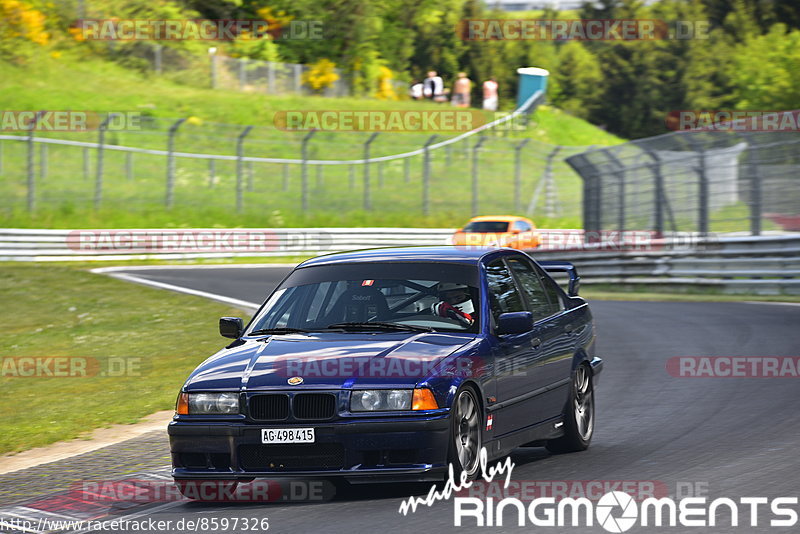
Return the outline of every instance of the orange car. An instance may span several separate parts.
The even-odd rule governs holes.
[[[510,216],[479,216],[471,219],[463,228],[456,231],[452,238],[453,245],[472,246],[500,246],[524,250],[536,248],[540,245],[540,235],[532,221],[524,217]]]

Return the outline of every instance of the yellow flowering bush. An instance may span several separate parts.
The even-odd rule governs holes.
[[[340,77],[335,71],[336,64],[328,59],[324,58],[311,65],[309,70],[303,73],[302,78],[302,83],[307,86],[315,92],[320,93],[334,84]]]
[[[19,0],[0,0],[0,54],[15,57],[23,55],[25,51],[24,45],[32,43],[43,46],[49,43],[50,37],[49,33],[45,30],[46,17],[43,13],[37,10],[27,3]]]
[[[388,67],[382,66],[379,68],[378,83],[378,88],[375,94],[375,98],[382,100],[397,100],[398,96],[395,91],[392,82],[395,74]]]

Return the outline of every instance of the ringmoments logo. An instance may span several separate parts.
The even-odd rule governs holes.
[[[759,526],[790,527],[798,525],[798,497],[783,497],[771,499],[760,497],[724,498],[689,497],[678,500],[671,498],[648,498],[638,503],[630,494],[620,491],[610,491],[595,502],[587,498],[565,498],[558,500],[553,497],[539,498],[526,502],[514,497],[497,500],[492,498],[454,497],[454,525],[473,527],[509,526],[558,527],[590,527],[598,525],[608,532],[617,533],[625,532],[638,525],[644,527],[650,526],[713,527],[719,522],[729,523],[734,527],[755,527]]]
[[[463,471],[457,481],[452,463],[448,469],[448,478],[440,491],[435,484],[424,498],[412,496],[402,501],[398,511],[403,515],[416,512],[419,506],[432,506],[440,501],[453,499],[454,527],[500,527],[504,526],[539,527],[584,527],[601,526],[605,531],[615,533],[627,532],[635,526],[676,526],[706,528],[716,526],[718,522],[724,521],[734,527],[795,527],[798,523],[798,497],[751,497],[710,499],[705,496],[691,496],[679,498],[660,497],[661,486],[653,483],[635,485],[636,496],[614,488],[604,493],[594,500],[584,496],[538,496],[523,500],[517,496],[491,497],[486,491],[479,496],[468,496],[476,482],[469,480]],[[501,493],[514,492],[511,477],[515,465],[509,457],[487,469],[488,456],[485,446],[479,456],[481,484],[498,487]],[[494,480],[505,474],[502,489]],[[583,489],[596,488],[594,484],[579,484]],[[625,481],[616,481],[617,488]]]

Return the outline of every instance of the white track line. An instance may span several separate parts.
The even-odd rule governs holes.
[[[268,268],[272,267],[287,268],[294,268],[299,264],[293,263],[256,263],[254,264],[214,264],[192,265],[152,265],[120,266],[100,267],[91,269],[90,272],[97,273],[105,273],[122,271],[141,270],[163,270],[186,269],[221,269],[242,268],[246,269],[255,268]]]
[[[256,311],[260,306],[260,304],[232,298],[221,295],[156,281],[150,280],[129,274],[117,272],[113,272],[99,273],[100,269],[94,269],[90,271],[100,274],[105,274],[118,279],[158,288],[196,296],[202,297],[248,310]]]

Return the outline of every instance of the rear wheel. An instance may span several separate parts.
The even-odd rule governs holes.
[[[593,383],[591,371],[587,365],[581,364],[576,370],[573,378],[569,400],[565,408],[564,417],[565,434],[560,438],[548,441],[545,447],[552,453],[560,453],[575,452],[586,450],[589,446],[592,438],[594,427],[594,398]]]
[[[482,416],[476,393],[470,388],[463,388],[457,394],[451,409],[451,436],[447,462],[453,464],[454,474],[458,477],[464,471],[469,479],[475,479],[480,467],[479,457],[482,445],[482,436],[481,432]]]

